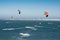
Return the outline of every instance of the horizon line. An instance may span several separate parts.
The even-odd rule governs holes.
[[[60,19],[1,19],[4,20],[24,20],[29,21],[27,20],[38,21],[60,21]]]

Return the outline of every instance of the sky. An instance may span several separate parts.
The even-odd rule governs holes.
[[[53,18],[58,19],[60,19],[60,0],[0,0],[0,19],[10,19],[12,15],[14,19],[41,19],[46,18],[44,14],[46,10],[47,11],[48,11],[49,14],[48,19],[52,19],[50,18],[55,19]],[[18,8],[21,12],[21,14],[18,14]]]

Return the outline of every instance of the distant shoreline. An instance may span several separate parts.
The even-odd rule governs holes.
[[[60,21],[60,19],[4,19],[7,20],[17,20],[20,21],[18,20],[25,21]]]

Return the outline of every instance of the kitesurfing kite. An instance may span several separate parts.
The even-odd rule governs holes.
[[[45,11],[45,16],[48,17],[48,11]]]
[[[18,10],[19,14],[21,13],[20,10]]]

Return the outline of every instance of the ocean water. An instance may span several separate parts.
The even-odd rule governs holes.
[[[25,20],[26,21],[22,20],[24,21],[20,20],[21,21],[17,20],[0,20],[0,40],[60,40],[60,21],[35,21],[29,20],[27,21]]]

